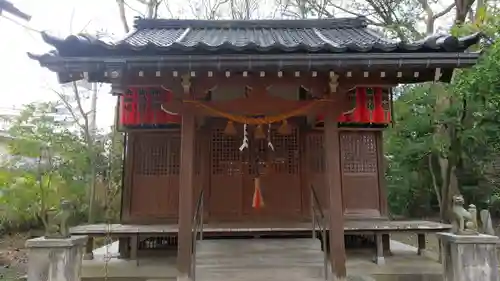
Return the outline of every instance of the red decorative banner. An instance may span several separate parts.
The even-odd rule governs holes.
[[[170,124],[177,124],[181,122],[181,116],[167,113],[161,109],[162,104],[170,102],[173,98],[173,94],[170,90],[154,87],[145,87],[141,88],[137,87],[130,87],[120,98],[120,124],[126,127],[141,127],[156,126]]]
[[[337,120],[339,123],[348,124],[346,123],[355,124],[389,124],[391,121],[390,104],[386,110],[383,105],[384,101],[383,89],[379,87],[371,88],[371,100],[368,96],[368,88],[362,87],[357,87],[355,93],[355,103],[354,108],[348,111],[341,113]],[[320,123],[324,121],[324,115],[319,115],[316,119],[316,123]],[[373,109],[369,109],[370,100],[372,101]],[[386,102],[389,103],[388,99]]]

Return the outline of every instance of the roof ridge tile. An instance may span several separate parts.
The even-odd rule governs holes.
[[[134,23],[134,28],[139,29],[166,28],[214,28],[218,29],[251,28],[291,28],[295,29],[300,28],[363,28],[367,26],[369,21],[364,17],[337,18],[327,19],[304,19],[298,20],[270,19],[248,20],[208,20],[186,19],[147,19],[136,17]]]

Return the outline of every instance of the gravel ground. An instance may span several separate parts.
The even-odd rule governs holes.
[[[28,236],[24,234],[14,234],[5,236],[0,239],[0,281],[12,281],[18,279],[26,274],[27,254],[24,249],[24,245],[26,240]]]
[[[407,244],[412,246],[417,247],[417,236],[416,234],[404,233],[394,233],[396,234],[391,234],[391,239]],[[434,234],[427,234],[426,237],[426,250],[433,252],[437,254],[439,253],[439,242],[436,235]]]

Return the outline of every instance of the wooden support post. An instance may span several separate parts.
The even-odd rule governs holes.
[[[192,253],[192,244],[193,196],[194,159],[195,139],[195,116],[191,110],[185,110],[183,113],[181,126],[181,147],[180,168],[179,191],[179,214],[178,253],[177,259],[178,275],[177,280],[181,280],[186,281],[191,279]]]
[[[383,246],[383,234],[379,233],[377,233],[375,234],[376,242],[376,250],[375,263],[378,265],[384,265],[385,263],[384,253]]]
[[[387,192],[386,179],[385,181],[386,163],[383,148],[384,145],[383,140],[383,132],[375,132],[376,142],[377,155],[378,177],[379,193],[380,215],[383,217],[388,218],[389,214],[388,209],[387,196],[388,196]]]
[[[119,241],[119,255],[120,259],[129,259],[130,257],[130,249],[131,239],[128,237],[122,237],[118,239]]]
[[[139,235],[137,232],[137,234],[131,237],[130,240],[130,259],[135,260],[137,265],[138,261],[138,247],[139,239]]]
[[[91,260],[95,257],[93,256],[94,242],[94,238],[90,236],[87,239],[85,250],[85,253],[83,257],[84,260]]]
[[[384,254],[386,256],[391,256],[392,254],[390,246],[390,234],[384,234],[382,235],[382,239]]]
[[[329,217],[330,229],[329,234],[330,254],[330,258],[333,276],[337,278],[333,280],[345,280],[346,276],[346,259],[344,235],[344,220],[342,196],[340,156],[339,154],[340,150],[339,133],[337,122],[338,110],[326,110],[324,121],[326,163],[326,186],[329,191]],[[332,109],[336,107],[334,103],[328,106]]]
[[[418,251],[418,255],[423,255],[424,252],[426,248],[426,235],[423,233],[418,233],[417,235]]]

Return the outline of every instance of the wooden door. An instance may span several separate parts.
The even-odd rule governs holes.
[[[380,216],[380,205],[378,159],[376,136],[377,132],[369,131],[343,131],[340,135],[341,163],[342,174],[343,198],[344,206],[346,215],[350,215],[368,217],[372,217]]]
[[[131,218],[136,219],[152,219],[165,218],[176,219],[178,212],[178,205],[180,149],[180,136],[177,132],[167,133],[143,133],[134,135],[134,145],[133,149],[134,157],[131,196]]]
[[[211,130],[210,151],[210,180],[209,211],[209,221],[233,220],[237,219],[241,216],[242,212],[242,154],[239,149],[241,142],[241,136],[231,136],[225,135],[222,128],[214,128]]]
[[[302,205],[300,167],[300,153],[299,132],[298,128],[294,128],[291,135],[280,135],[275,129],[271,130],[271,135],[270,139],[275,151],[269,147],[267,139],[255,140],[251,132],[252,138],[249,143],[249,149],[245,151],[244,155],[243,184],[243,214],[255,220],[274,220],[286,218],[295,218],[301,215]],[[260,209],[254,209],[252,206],[253,195],[255,190],[254,179],[258,174],[261,180],[261,190],[265,206]]]

